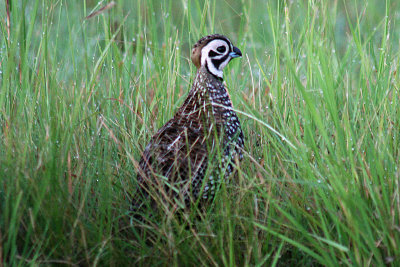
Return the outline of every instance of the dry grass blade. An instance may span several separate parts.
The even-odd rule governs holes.
[[[10,5],[9,0],[6,0],[6,9],[7,17],[6,21],[7,29],[7,33],[8,41],[10,41]]]
[[[113,1],[109,3],[105,6],[101,8],[97,11],[95,11],[90,14],[86,17],[85,16],[84,20],[87,20],[92,18],[112,8],[116,5],[116,2]]]

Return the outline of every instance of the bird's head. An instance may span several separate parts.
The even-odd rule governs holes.
[[[223,78],[223,68],[229,63],[232,58],[241,57],[242,55],[241,51],[231,43],[231,41],[226,37],[222,35],[218,34],[212,34],[214,35],[209,35],[202,38],[193,46],[191,58],[194,65],[198,68],[205,67],[210,73],[219,78]]]

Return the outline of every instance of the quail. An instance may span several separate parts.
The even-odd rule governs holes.
[[[222,179],[228,179],[234,170],[234,164],[243,158],[243,152],[244,138],[239,120],[235,112],[223,78],[223,68],[234,58],[243,56],[241,52],[225,35],[213,34],[201,38],[194,46],[192,50],[191,59],[197,70],[193,84],[186,99],[173,118],[157,131],[143,151],[137,171],[138,194],[134,195],[132,209],[137,211],[149,196],[154,205],[155,199],[173,204],[180,203],[185,207],[197,201],[206,201],[213,198]]]

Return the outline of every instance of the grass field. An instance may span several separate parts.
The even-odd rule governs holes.
[[[171,1],[118,0],[114,6],[105,1],[29,1],[7,0],[0,5],[0,266],[52,265],[131,266],[135,265],[202,266],[365,266],[400,265],[400,103],[399,52],[400,2],[387,0],[347,1],[272,1],[194,0]],[[156,220],[140,223],[129,218],[130,197],[135,187],[135,164],[152,134],[170,118],[185,98],[195,74],[189,55],[192,46],[200,37],[212,33],[223,33],[243,52],[243,58],[232,61],[225,71],[225,79],[244,131],[246,155],[235,180],[223,186],[201,221],[193,215],[181,220],[168,211],[154,211]]]

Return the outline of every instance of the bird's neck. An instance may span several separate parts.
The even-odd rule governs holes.
[[[228,93],[222,79],[215,76],[208,72],[208,71],[204,66],[198,69],[192,88],[189,93],[181,109],[182,113],[195,112],[195,110],[200,111],[199,108],[211,105],[214,107],[227,108],[232,108],[232,103]]]
[[[198,71],[196,78],[203,82],[203,86],[207,93],[207,97],[210,102],[214,105],[224,107],[232,107],[232,103],[231,101],[223,79],[215,76],[209,73],[207,69],[202,67]]]

